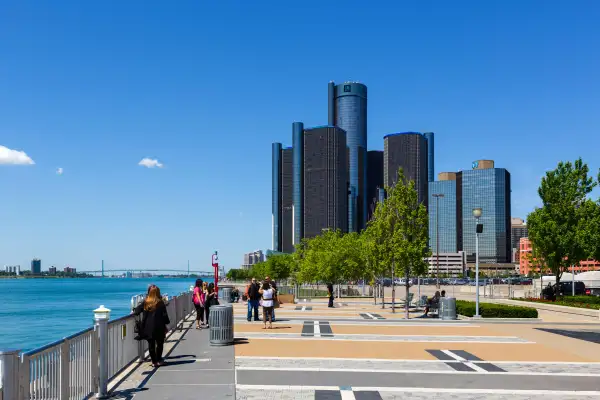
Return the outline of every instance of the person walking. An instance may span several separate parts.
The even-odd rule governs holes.
[[[214,303],[216,299],[215,296],[214,287],[214,283],[210,282],[212,283],[208,284],[205,296],[205,311],[206,327],[209,328],[209,322],[210,308]]]
[[[148,294],[143,302],[134,309],[134,314],[138,315],[142,314],[140,337],[148,342],[149,348],[149,352],[152,364],[156,368],[165,364],[162,356],[166,335],[170,321],[168,315],[166,306],[161,295],[160,290],[157,286],[153,285],[148,289]]]
[[[334,289],[332,284],[330,282],[327,286],[328,293],[329,299],[328,307],[330,308],[334,308],[334,303],[333,305],[334,299]]]
[[[193,302],[196,312],[196,329],[200,329],[204,326],[205,304],[205,295],[203,289],[203,283],[202,279],[197,279],[195,285],[193,293]]]
[[[269,283],[265,280],[259,292],[262,298],[261,300],[263,311],[263,319],[264,325],[263,329],[267,329],[267,321],[269,321],[268,329],[272,329],[274,302],[274,290]]]
[[[254,321],[259,321],[258,311],[260,296],[260,292],[259,294],[260,287],[255,278],[252,279],[248,287],[248,304],[247,321],[252,321],[252,312],[254,315]]]

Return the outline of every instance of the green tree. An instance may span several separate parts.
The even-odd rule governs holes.
[[[290,254],[279,254],[277,255],[273,255],[268,257],[266,261],[266,268],[270,277],[275,280],[287,280],[291,276],[295,269],[295,262],[293,256]]]
[[[386,187],[387,197],[376,209],[374,217],[370,223],[372,227],[379,254],[384,265],[390,265],[393,276],[404,275],[406,282],[406,288],[405,315],[408,320],[408,300],[410,284],[410,277],[423,274],[427,269],[425,258],[430,255],[428,244],[428,217],[426,208],[423,204],[419,203],[414,181],[406,179],[401,168],[399,169],[395,186]],[[392,303],[395,303],[395,293],[392,289]]]
[[[528,234],[536,253],[536,258],[541,259],[545,265],[554,275],[558,284],[564,271],[568,269],[570,265],[576,265],[590,256],[591,249],[590,242],[595,233],[588,232],[594,223],[593,217],[597,214],[594,207],[598,205],[587,199],[587,196],[597,184],[589,175],[589,167],[579,158],[574,163],[568,162],[560,162],[556,169],[547,172],[542,179],[538,192],[543,205],[536,209],[527,216]]]

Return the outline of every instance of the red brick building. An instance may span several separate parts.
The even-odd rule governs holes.
[[[539,273],[540,269],[539,265],[531,265],[536,264],[535,260],[531,261],[532,247],[531,241],[528,238],[524,237],[520,239],[519,248],[519,267],[521,275],[527,275],[531,270],[535,273]],[[592,260],[581,261],[580,266],[575,266],[575,272],[577,273],[591,271],[600,270],[600,261]],[[548,271],[544,272],[548,274]]]

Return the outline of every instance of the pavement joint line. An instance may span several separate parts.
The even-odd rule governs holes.
[[[354,392],[362,391],[397,392],[424,393],[472,394],[480,394],[519,395],[551,395],[592,396],[600,396],[600,391],[571,391],[549,390],[523,390],[517,389],[513,390],[507,389],[457,389],[435,388],[403,387],[352,387]],[[339,390],[339,386],[310,386],[288,385],[252,385],[245,384],[236,386],[238,390],[283,390],[292,391],[315,390]]]
[[[180,372],[199,371],[230,371],[228,372],[234,371],[234,368],[218,369],[197,368],[193,369],[186,369],[182,370],[178,369],[167,369],[163,368],[160,372]]]
[[[318,357],[277,357],[278,360],[320,360],[325,361],[329,360],[342,361],[367,361],[376,363],[380,362],[409,363],[418,362],[429,363],[460,362],[458,361],[448,361],[425,359],[384,359],[362,358]],[[600,362],[576,362],[554,361],[493,361],[494,364],[515,364],[550,365],[583,366],[588,366],[600,365]],[[273,360],[273,357],[251,356],[236,356],[236,359],[269,360]],[[488,363],[491,361],[471,361],[474,363]]]
[[[330,336],[322,336],[320,332],[320,328],[317,321],[315,321],[314,328],[314,336],[305,334],[291,333],[279,333],[275,334],[271,333],[267,336],[263,336],[260,332],[244,332],[244,336],[249,339],[256,340],[326,340],[356,342],[380,342],[411,343],[468,343],[491,344],[516,345],[535,344],[535,342],[525,341],[511,341],[475,340],[444,340],[451,338],[459,338],[456,336],[437,336],[430,339],[424,339],[426,336],[420,338],[416,336],[410,340],[400,340],[403,336],[399,335],[386,337],[378,335],[372,335],[378,337],[371,339],[361,339],[358,334],[357,337],[343,337],[350,335]],[[469,337],[459,337],[462,339]]]

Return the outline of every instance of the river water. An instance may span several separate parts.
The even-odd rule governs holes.
[[[158,285],[162,293],[172,296],[188,290],[194,283],[195,279],[164,278],[138,279],[91,278],[87,279],[0,279],[0,350],[5,349],[31,350],[70,335],[93,325],[93,310],[102,304],[111,310],[111,320],[129,313],[131,295],[145,293],[150,283]]]

